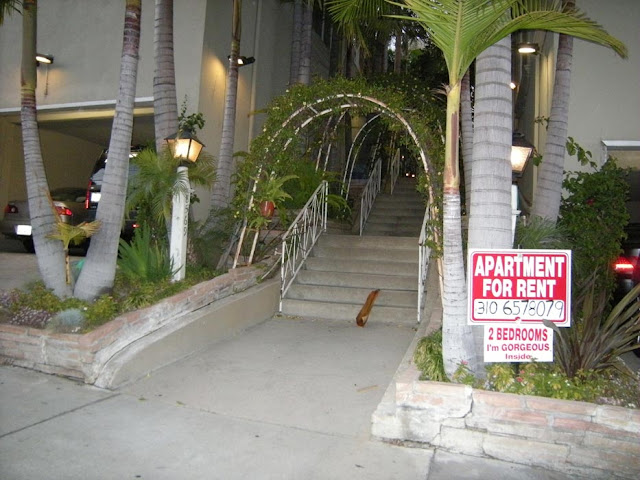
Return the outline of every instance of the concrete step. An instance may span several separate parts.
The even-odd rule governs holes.
[[[384,261],[405,262],[414,263],[418,261],[418,248],[416,243],[413,249],[396,249],[380,247],[369,247],[349,248],[330,246],[319,244],[312,251],[311,256],[318,258],[329,258],[340,259],[357,260],[365,262],[375,262],[384,259]]]
[[[374,205],[374,209],[379,206],[390,205],[397,206],[401,208],[406,206],[407,207],[420,206],[418,205],[424,206],[424,201],[420,195],[406,194],[394,194],[392,195],[384,194],[380,194],[376,197]]]
[[[391,238],[384,236],[377,237],[373,236],[364,237],[356,235],[331,235],[327,234],[320,237],[318,245],[324,246],[337,247],[355,250],[361,248],[403,249],[410,250],[417,249],[418,246],[417,239],[412,236]]]
[[[424,216],[424,212],[417,212],[413,213],[409,212],[402,212],[390,213],[375,211],[370,214],[367,223],[371,222],[384,223],[401,223],[420,224]]]
[[[417,287],[417,278],[413,276],[407,276],[393,275],[393,276],[374,274],[344,273],[337,274],[334,272],[326,271],[308,270],[302,269],[296,278],[296,282],[302,285],[329,285],[341,287],[352,287],[365,288],[371,290],[375,289],[396,290],[415,290]]]
[[[364,261],[344,259],[321,258],[309,256],[305,263],[306,270],[312,270],[330,272],[341,272],[367,274],[414,276],[417,278],[418,271],[418,267],[417,263],[404,263],[381,261]]]
[[[404,237],[408,236],[412,236],[417,240],[419,237],[421,230],[421,225],[413,226],[398,226],[390,224],[378,224],[374,223],[370,224],[368,222],[364,229],[363,235],[368,236],[368,235],[381,236],[400,236]]]
[[[363,305],[370,293],[375,288],[363,288],[321,285],[309,285],[293,284],[287,291],[287,299],[307,300],[331,303],[349,303]],[[392,306],[397,307],[412,307],[417,305],[417,291],[405,291],[381,289],[376,300],[376,305]]]
[[[293,299],[284,299],[283,304],[282,313],[286,315],[297,316],[302,316],[323,319],[342,320],[355,323],[356,317],[366,300],[366,296],[360,304],[334,303],[317,302]],[[369,316],[368,323],[386,323],[412,325],[416,324],[417,306],[410,307],[395,307],[380,305],[376,302],[372,308]]]

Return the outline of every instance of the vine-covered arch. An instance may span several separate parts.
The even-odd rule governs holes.
[[[401,80],[394,77],[393,81],[368,83],[363,80],[349,80],[341,78],[318,81],[309,86],[296,85],[272,101],[268,108],[260,112],[267,114],[262,133],[254,139],[243,161],[239,163],[236,178],[236,195],[235,204],[237,215],[243,215],[255,194],[260,194],[260,181],[255,182],[266,172],[283,177],[295,172],[302,156],[314,159],[315,169],[326,168],[332,146],[336,141],[340,127],[346,128],[347,119],[359,116],[378,121],[389,131],[402,135],[403,146],[413,152],[422,165],[421,186],[427,196],[430,205],[437,206],[440,202],[440,190],[444,152],[443,140],[444,110],[442,101],[435,98],[419,84],[409,79]]]
[[[443,127],[444,109],[441,101],[436,99],[417,82],[406,79],[398,81],[396,76],[393,81],[368,83],[363,80],[349,80],[341,78],[318,81],[310,86],[296,85],[272,101],[269,107],[259,113],[267,113],[262,133],[253,140],[245,159],[239,167],[237,179],[239,183],[256,178],[260,168],[267,169],[281,175],[286,175],[294,169],[293,162],[299,161],[300,152],[309,150],[302,144],[312,141],[316,150],[316,165],[320,165],[321,152],[335,142],[335,132],[344,120],[346,111],[351,116],[366,116],[370,114],[379,114],[379,118],[387,123],[388,128],[403,131],[411,140],[411,145],[421,161],[431,202],[436,199],[439,188],[443,159]],[[312,140],[307,134],[315,125],[322,133]],[[238,185],[241,192],[246,185]]]

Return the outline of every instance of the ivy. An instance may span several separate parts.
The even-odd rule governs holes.
[[[347,109],[352,117],[381,113],[379,120],[389,134],[397,134],[401,145],[411,154],[418,158],[421,150],[426,153],[429,173],[420,175],[420,190],[435,202],[435,211],[441,211],[441,196],[442,172],[444,161],[444,110],[442,100],[437,99],[417,80],[410,77],[386,76],[371,82],[360,79],[351,80],[339,77],[328,80],[318,80],[310,85],[295,85],[271,102],[267,108],[259,112],[267,114],[262,133],[252,141],[249,152],[243,152],[234,177],[236,195],[233,202],[234,216],[239,219],[244,215],[253,191],[252,179],[259,176],[261,170],[267,170],[277,176],[302,174],[304,160],[315,163],[318,159],[317,152],[344,134],[345,126],[338,123]],[[407,134],[407,130],[397,117],[404,118],[415,134],[419,146]],[[441,220],[437,217],[430,226],[433,238],[437,238]]]

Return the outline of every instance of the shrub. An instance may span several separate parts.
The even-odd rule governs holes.
[[[626,178],[626,171],[616,165],[615,160],[610,159],[599,170],[591,172],[575,172],[568,174],[563,183],[563,187],[568,194],[561,202],[559,226],[566,231],[572,245],[573,278],[585,278],[598,269],[601,275],[596,281],[596,290],[605,290],[607,299],[613,288],[613,275],[610,265],[620,253],[620,245],[625,236],[624,229],[630,219],[625,205],[629,188]]]
[[[444,368],[442,352],[442,330],[437,330],[430,335],[419,340],[413,358],[414,362],[421,373],[420,380],[444,381],[448,381]]]
[[[118,266],[122,274],[131,281],[156,282],[164,280],[171,276],[172,270],[172,266],[169,257],[164,237],[156,238],[152,237],[150,228],[143,225],[136,230],[131,243],[127,243],[124,239],[120,239]]]

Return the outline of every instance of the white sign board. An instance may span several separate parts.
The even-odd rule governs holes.
[[[528,250],[522,249],[500,250],[489,250],[471,249],[469,253],[468,266],[469,291],[468,300],[468,323],[474,325],[519,324],[541,324],[543,320],[548,320],[560,327],[570,327],[571,271],[571,252],[564,250]]]
[[[484,327],[484,362],[528,362],[532,361],[543,362],[553,362],[553,329],[541,325],[493,325]]]

